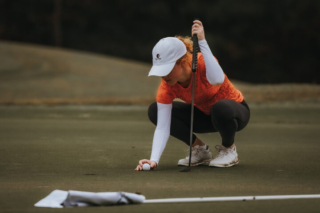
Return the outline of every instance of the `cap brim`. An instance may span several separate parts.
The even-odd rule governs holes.
[[[172,63],[161,65],[153,65],[148,75],[149,76],[160,76],[160,77],[168,75],[172,70],[176,62],[172,62]]]

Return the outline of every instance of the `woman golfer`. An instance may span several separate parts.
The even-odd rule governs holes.
[[[238,155],[234,143],[235,132],[242,130],[247,125],[250,115],[250,111],[240,91],[235,88],[224,73],[219,64],[213,55],[205,39],[203,24],[199,21],[195,19],[192,29],[192,35],[197,34],[201,53],[198,53],[198,62],[195,80],[194,115],[193,133],[202,133],[219,132],[222,138],[222,145],[215,146],[218,151],[217,156],[213,158],[209,146],[192,134],[192,149],[191,166],[195,166],[206,163],[210,166],[219,167],[229,167],[239,163]],[[140,160],[138,165],[135,170],[140,172],[144,163],[150,164],[151,169],[156,168],[166,145],[169,135],[173,136],[189,145],[190,141],[190,123],[192,92],[192,42],[190,38],[176,37],[167,37],[159,41],[152,50],[153,60],[153,65],[148,76],[160,76],[162,80],[157,93],[156,102],[150,105],[148,112],[149,119],[157,126],[154,135],[151,156],[150,160],[146,159]],[[178,161],[178,165],[184,166],[188,166],[189,162],[189,156]],[[185,102],[173,101],[177,97]]]

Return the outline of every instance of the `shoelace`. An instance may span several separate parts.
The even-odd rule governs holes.
[[[215,148],[218,153],[217,157],[215,158],[219,158],[223,157],[223,156],[228,154],[229,150],[230,149],[223,147],[225,146],[217,145],[216,144]]]
[[[197,149],[196,147],[192,147],[191,150],[192,150],[191,153],[192,156],[196,155],[200,152],[199,148]],[[188,154],[186,158],[189,158],[189,153],[190,149],[187,150]]]
[[[192,150],[192,156],[195,155],[196,155],[201,151],[199,149],[195,148]]]

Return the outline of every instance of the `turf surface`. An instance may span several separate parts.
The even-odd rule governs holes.
[[[236,135],[236,143],[241,164],[230,168],[210,168],[206,166],[194,167],[190,173],[180,173],[181,167],[176,166],[177,161],[187,155],[188,148],[181,142],[174,138],[170,138],[157,170],[148,172],[134,172],[139,159],[150,157],[154,127],[148,120],[145,107],[61,106],[59,107],[0,107],[0,212],[7,212],[148,212],[198,212],[202,211],[223,212],[318,212],[320,208],[320,199],[269,201],[223,202],[176,204],[148,204],[124,206],[84,208],[51,209],[35,208],[34,204],[55,189],[93,191],[99,192],[114,191],[141,192],[148,199],[165,198],[263,195],[320,194],[320,162],[319,158],[320,148],[320,108],[269,108],[257,107],[252,109],[251,120],[248,126]],[[198,136],[209,145],[213,152],[215,144],[220,144],[220,136],[216,134],[202,134]]]

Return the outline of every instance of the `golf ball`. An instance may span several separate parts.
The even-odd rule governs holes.
[[[148,163],[144,163],[146,164],[143,164],[143,168],[142,166],[143,170],[148,171],[146,170],[150,170],[150,165]]]

